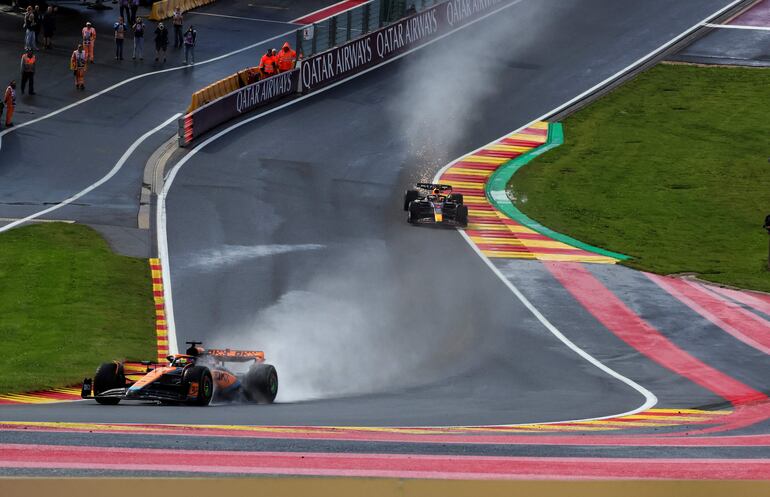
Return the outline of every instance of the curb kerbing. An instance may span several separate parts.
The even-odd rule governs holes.
[[[168,333],[167,326],[165,308],[164,290],[162,276],[162,268],[160,259],[156,258],[151,258],[149,262],[151,270],[153,296],[155,309],[156,319],[157,362],[164,363],[169,353]]]
[[[491,203],[500,211],[504,212],[508,217],[537,232],[548,237],[574,247],[603,256],[621,260],[629,260],[629,256],[590,245],[564,234],[556,232],[528,217],[515,206],[507,194],[507,186],[511,178],[523,167],[539,156],[558,147],[564,143],[563,127],[561,123],[549,123],[547,139],[545,144],[507,162],[501,165],[490,177],[487,183],[486,194]]]
[[[549,123],[538,122],[517,132],[512,133],[469,154],[456,161],[440,173],[439,183],[453,185],[453,190],[464,195],[464,202],[468,207],[468,226],[465,233],[486,257],[500,259],[528,259],[546,261],[559,261],[612,264],[619,260],[604,251],[590,250],[591,246],[549,231],[536,229],[537,224],[522,215],[518,219],[507,206],[514,208],[503,191],[489,191],[489,183],[496,177],[505,185],[504,174],[497,174],[501,169],[508,172],[509,166],[519,160],[527,161],[553,147]]]

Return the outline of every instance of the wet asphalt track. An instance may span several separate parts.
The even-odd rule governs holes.
[[[177,331],[180,344],[187,339],[201,339],[212,345],[263,347],[281,374],[281,396],[292,401],[271,406],[220,406],[210,409],[128,406],[105,408],[89,402],[52,406],[16,406],[0,408],[1,419],[79,421],[347,425],[464,425],[552,421],[617,414],[640,406],[642,395],[606,376],[565,348],[523,308],[454,231],[407,227],[399,207],[401,191],[415,180],[428,180],[442,164],[540,116],[641,57],[722,6],[727,1],[647,2],[528,0],[410,56],[242,128],[206,147],[183,168],[168,198],[169,239]],[[653,390],[668,405],[700,406],[720,402],[714,395],[641,358],[584,315],[553,279],[538,273],[527,290],[567,336],[583,342],[590,352]],[[131,119],[137,135],[165,119],[156,102],[171,112],[181,109],[191,88],[213,78],[214,66],[191,76],[181,71],[124,90],[127,94],[106,97],[121,107],[138,92],[148,107]],[[448,104],[449,112],[432,114],[398,109],[409,98],[429,98],[432,87],[421,83],[438,71],[440,78],[456,80],[459,92],[446,98],[462,99],[469,92],[479,95],[469,109]],[[96,209],[68,208],[54,216],[121,223],[132,213],[128,201],[111,216],[117,193],[107,189],[93,196]],[[49,175],[27,176],[28,170],[9,170],[37,201],[51,192]],[[51,134],[55,150],[70,137],[45,125],[18,132],[17,141]],[[497,73],[493,79],[469,73],[451,64],[474,56]],[[60,195],[75,188],[76,179],[94,173],[74,165],[53,189]],[[96,151],[110,158],[130,141],[116,133],[102,134],[110,145]],[[497,33],[493,50],[479,44],[477,33]],[[215,69],[223,73],[246,63],[237,55]],[[537,273],[528,263],[513,262],[510,269],[522,275]],[[2,154],[18,152],[12,134],[4,138]],[[668,320],[689,320],[687,312],[668,309]],[[132,178],[110,185],[116,189],[138,184]],[[71,123],[84,118],[76,110],[65,116]],[[184,89],[169,101],[167,86]],[[427,61],[439,58],[449,62],[436,69]],[[89,112],[103,112],[100,123],[108,121],[108,111],[93,107]],[[51,159],[51,152],[40,149],[41,164]],[[409,119],[420,123],[418,128],[404,128]],[[451,123],[456,119],[466,123],[458,131]],[[759,383],[763,369],[749,374]]]

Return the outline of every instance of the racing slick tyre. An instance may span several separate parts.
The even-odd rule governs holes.
[[[463,205],[463,194],[455,193],[453,193],[449,195],[448,194],[447,201],[452,202],[453,202],[459,205]]]
[[[417,190],[406,190],[404,198],[404,211],[408,211],[410,202],[411,202],[418,199],[419,194]]]
[[[468,223],[468,207],[465,205],[458,205],[456,213],[456,223],[463,227],[467,227]]]
[[[408,207],[407,222],[410,224],[417,224],[419,220],[419,205],[415,202],[411,202]]]
[[[97,369],[93,381],[93,387],[94,397],[97,403],[104,405],[116,405],[120,402],[120,398],[100,398],[99,395],[105,391],[117,388],[122,388],[126,386],[124,371],[122,363],[114,362],[101,364]]]
[[[192,366],[184,371],[182,379],[182,387],[184,394],[189,394],[191,384],[198,383],[197,391],[192,399],[188,398],[185,404],[199,406],[207,406],[212,400],[214,392],[214,385],[212,375],[209,369],[204,366]]]
[[[278,391],[278,379],[277,372],[274,366],[267,364],[256,364],[249,369],[244,379],[244,392],[247,399],[253,402],[269,403],[273,403]]]

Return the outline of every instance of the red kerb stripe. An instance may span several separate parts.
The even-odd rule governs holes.
[[[610,331],[648,358],[735,404],[767,398],[764,394],[709,366],[678,347],[655,328],[639,317],[580,264],[568,263],[554,263],[544,262],[546,267],[575,298],[584,307]]]

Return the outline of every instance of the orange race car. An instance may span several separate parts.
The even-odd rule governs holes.
[[[94,398],[99,404],[114,405],[123,400],[148,400],[159,401],[164,404],[208,405],[212,400],[223,401],[245,400],[250,402],[273,403],[278,391],[278,380],[276,368],[264,362],[264,352],[226,349],[203,349],[200,342],[186,342],[189,346],[185,353],[168,356],[169,364],[159,364],[148,362],[118,362],[104,363],[97,368],[94,378],[84,378],[81,396],[85,398]],[[252,362],[247,371],[240,373],[232,372],[225,364]]]

